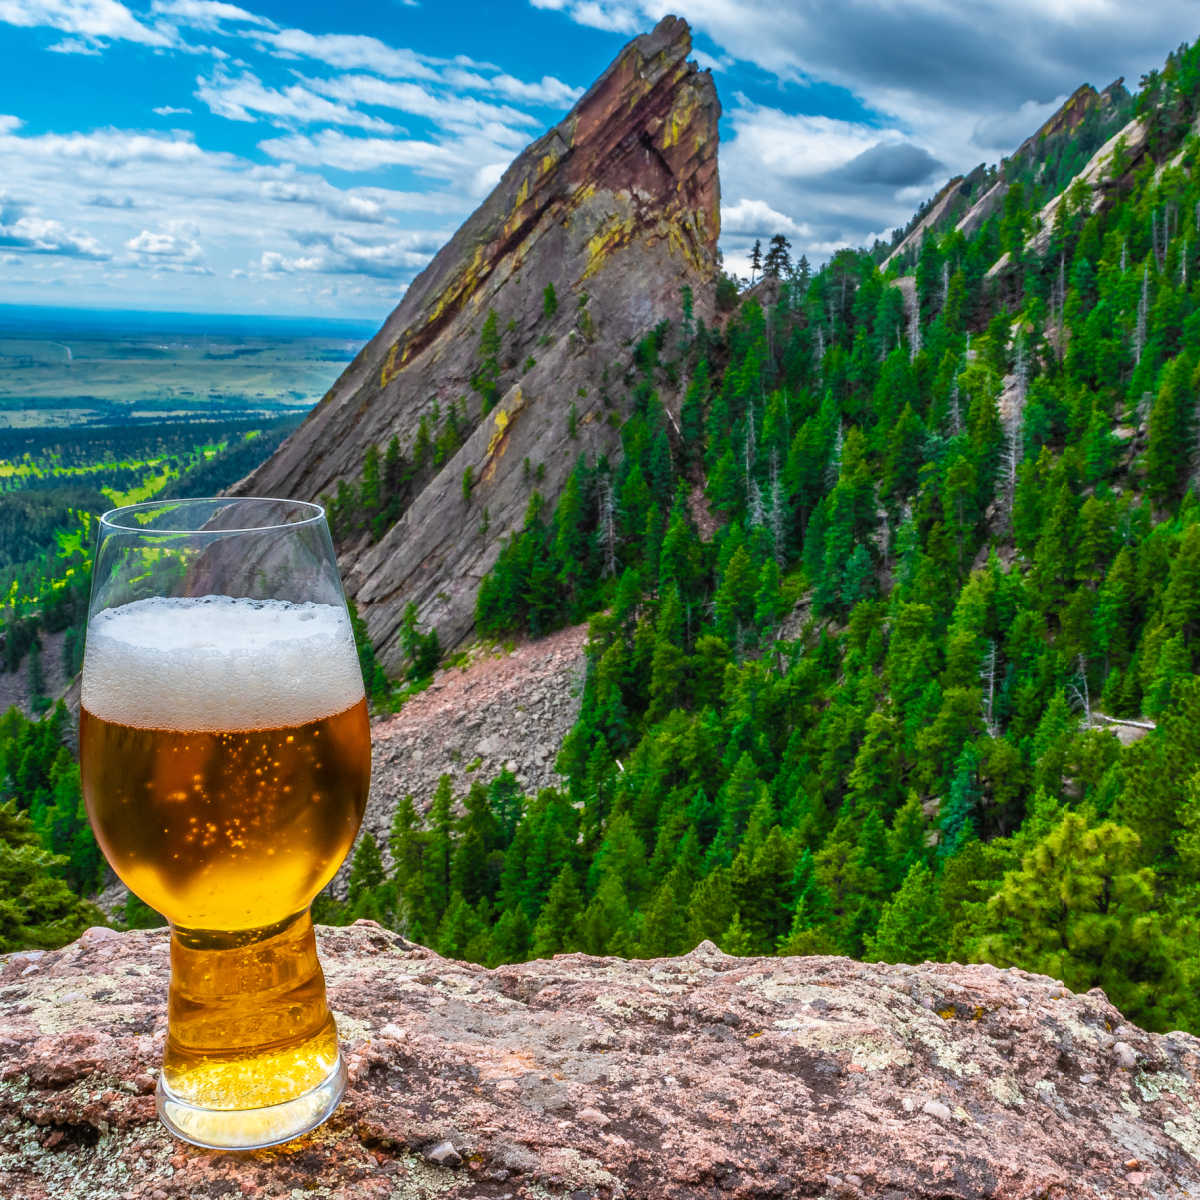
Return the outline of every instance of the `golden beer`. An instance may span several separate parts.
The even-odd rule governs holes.
[[[128,604],[93,617],[85,659],[80,728],[80,755],[86,803],[98,841],[123,883],[172,922],[169,1027],[159,1099],[166,1123],[191,1140],[210,1145],[264,1145],[306,1129],[344,1080],[308,910],[313,897],[331,878],[350,847],[362,817],[369,782],[370,738],[365,698],[345,612],[328,605],[293,605],[207,597],[196,600],[153,599]]]

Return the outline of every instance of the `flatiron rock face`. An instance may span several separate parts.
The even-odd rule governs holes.
[[[501,1200],[683,1200],[806,1197],[822,1200],[1165,1200],[1200,1195],[1200,1041],[1187,1034],[1152,1035],[1130,1026],[1099,991],[1075,996],[1049,978],[985,966],[864,964],[837,958],[732,958],[705,942],[684,957],[643,961],[570,955],[492,970],[440,958],[367,921],[317,932],[351,1081],[343,1106],[315,1133],[268,1152],[217,1155],[177,1143],[156,1123],[152,1093],[163,1046],[168,959],[166,934],[92,930],[63,950],[0,956],[0,1195],[9,1200],[228,1200],[316,1196],[360,1200]]]
[[[405,452],[411,451],[422,414],[444,413],[457,401],[473,431],[380,540],[346,549],[342,567],[385,666],[399,667],[396,631],[407,602],[416,602],[422,622],[437,628],[444,648],[469,635],[477,586],[498,555],[501,537],[520,526],[531,491],[537,488],[552,508],[579,454],[611,453],[619,447],[617,432],[626,395],[620,378],[631,362],[631,346],[664,319],[678,319],[683,287],[692,288],[698,318],[710,315],[719,228],[717,125],[720,109],[711,75],[688,61],[692,40],[687,22],[668,16],[650,33],[631,41],[565,119],[518,156],[493,192],[410,286],[401,303],[296,433],[234,492],[314,499],[359,476],[368,446],[384,448],[394,434]],[[495,310],[501,336],[499,402],[485,417],[470,381],[480,366],[479,338],[489,310]],[[558,311],[546,316],[542,294],[553,284]],[[577,436],[568,438],[568,413],[575,404]],[[469,468],[475,483],[467,499],[462,479]]]

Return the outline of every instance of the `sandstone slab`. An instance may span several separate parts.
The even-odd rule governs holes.
[[[352,1084],[340,1111],[316,1133],[276,1150],[238,1155],[202,1152],[175,1142],[155,1123],[152,1091],[164,1033],[167,945],[164,934],[93,931],[60,952],[12,954],[0,962],[0,1192],[8,1200],[288,1197],[493,1198],[876,1197],[892,1200],[1087,1200],[1200,1196],[1200,1041],[1186,1034],[1150,1035],[1128,1024],[1098,991],[1076,997],[1048,978],[987,967],[866,965],[835,958],[737,959],[705,943],[682,958],[642,962],[569,956],[493,970],[447,961],[366,921],[349,928],[318,931],[332,999],[351,1069]]]
[[[396,636],[406,604],[416,603],[422,624],[436,628],[446,650],[471,634],[477,585],[496,560],[504,536],[521,527],[531,492],[537,488],[551,511],[578,457],[620,454],[619,426],[625,414],[633,345],[662,321],[680,319],[683,288],[692,289],[696,317],[713,317],[720,214],[717,149],[720,107],[711,75],[690,62],[691,30],[681,18],[665,17],[654,30],[631,41],[564,119],[515,158],[493,191],[412,283],[393,313],[295,433],[233,492],[315,499],[334,492],[339,479],[357,483],[369,445],[383,449],[393,436],[411,460],[422,417],[435,433],[455,405],[467,430],[463,445],[416,483],[417,492],[401,518],[374,543],[365,538],[342,549],[341,568],[385,668],[395,673],[403,662]],[[485,414],[472,382],[481,366],[480,337],[490,310],[498,317],[497,405]],[[545,301],[552,285],[557,306]]]

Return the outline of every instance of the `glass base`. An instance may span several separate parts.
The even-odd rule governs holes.
[[[347,1072],[339,1051],[334,1067],[323,1081],[302,1095],[281,1103],[253,1109],[223,1109],[205,1108],[174,1096],[160,1075],[156,1093],[156,1105],[160,1119],[170,1132],[180,1139],[202,1148],[221,1150],[250,1150],[266,1148],[289,1141],[314,1129],[330,1116],[339,1104],[347,1085]]]

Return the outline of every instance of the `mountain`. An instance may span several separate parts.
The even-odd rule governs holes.
[[[1118,133],[1131,114],[1132,100],[1120,77],[1099,93],[1089,83],[1079,87],[1047,120],[998,166],[979,165],[966,175],[954,176],[919,210],[880,265],[884,271],[897,262],[912,262],[927,231],[946,232],[952,228],[969,237],[977,233],[984,221],[1002,208],[1005,195],[1017,181],[1043,197],[1058,195],[1101,144]]]
[[[1200,254],[1200,44],[1181,49],[1130,98],[1104,106],[1090,90],[988,178],[1004,195],[965,226],[953,211],[926,226],[920,245],[880,270],[876,254],[844,249],[812,276],[783,262],[778,281],[741,296],[727,319],[702,325],[679,314],[610,365],[622,453],[577,460],[556,504],[532,505],[479,587],[477,629],[498,639],[588,621],[579,715],[555,762],[563,783],[526,796],[512,774],[443,783],[407,804],[403,762],[396,763],[385,869],[372,838],[356,853],[344,902],[326,902],[325,917],[372,916],[448,956],[493,964],[569,951],[642,957],[680,953],[705,937],[737,955],[833,953],[888,962],[983,961],[1049,974],[1078,992],[1098,987],[1132,1019],[1153,1029],[1200,1028],[1195,905],[1200,889]]]
[[[629,358],[628,347],[679,311],[683,289],[691,288],[697,317],[707,315],[716,274],[719,209],[716,126],[720,111],[711,75],[688,62],[691,34],[686,22],[670,17],[627,45],[568,115],[515,159],[493,191],[409,288],[400,304],[292,438],[235,490],[312,499],[328,494],[340,537],[344,573],[385,667],[398,672],[402,654],[396,635],[409,602],[450,648],[472,633],[477,585],[496,559],[504,535],[519,528],[533,491],[553,505],[577,458],[617,451],[622,399],[608,373]],[[365,472],[379,474],[365,505],[355,499]]]

